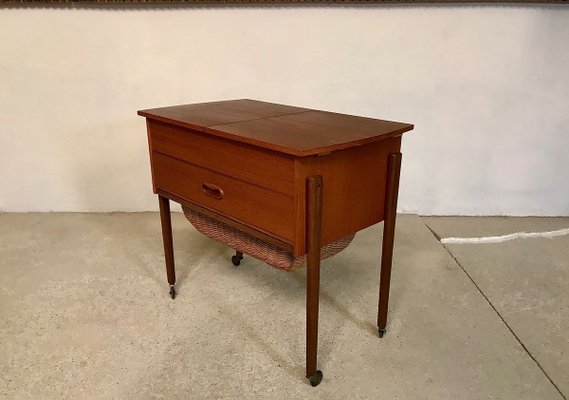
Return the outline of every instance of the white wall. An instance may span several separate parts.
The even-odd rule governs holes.
[[[135,115],[138,109],[186,103],[246,97],[414,123],[417,128],[405,136],[400,211],[434,214],[569,215],[569,7],[535,6],[408,6],[400,7],[248,7],[161,9],[2,9],[0,17],[0,211],[123,211],[156,210],[157,203],[151,191],[144,119]]]

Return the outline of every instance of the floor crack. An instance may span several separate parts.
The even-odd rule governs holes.
[[[557,230],[542,232],[518,232],[510,234],[495,236],[469,237],[453,237],[441,238],[432,231],[442,244],[474,244],[495,243],[499,243],[517,239],[538,238],[553,238],[553,237],[569,235],[569,228],[565,228]]]
[[[427,228],[440,243],[447,252],[461,269],[494,311],[524,350],[547,378],[564,400],[568,398],[562,393],[560,389],[525,345],[499,312],[486,295],[468,272],[465,267],[461,264],[457,258],[441,240],[440,236],[432,229],[427,224],[423,222]]]

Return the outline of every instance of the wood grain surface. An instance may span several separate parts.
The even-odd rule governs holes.
[[[228,101],[177,106],[138,111],[139,114],[152,120],[159,121],[229,139],[233,141],[252,145],[299,157],[304,157],[359,146],[399,135],[414,128],[411,124],[348,115],[250,100],[234,100]]]
[[[242,179],[248,182],[272,189],[292,197],[294,189],[294,160],[291,156],[202,133],[197,131],[156,121],[149,120],[149,135],[153,151],[168,155],[206,168],[216,172]]]
[[[317,175],[322,177],[322,232],[321,236],[322,246],[382,221],[384,217],[384,201],[386,186],[386,177],[388,154],[400,151],[401,137],[394,137],[389,139],[359,147],[352,148],[335,152],[321,156],[315,156],[298,159],[295,199],[296,222],[295,255],[301,255],[306,253],[305,242],[306,222],[305,217],[306,181],[308,177]]]
[[[242,99],[238,100],[233,100],[192,104],[180,105],[150,109],[137,111],[139,115],[152,119],[200,131],[204,131],[205,127],[277,116],[306,111],[304,108],[283,105],[247,99]]]
[[[281,240],[287,242],[292,242],[294,235],[294,205],[293,198],[274,191],[263,188],[223,175],[201,168],[189,163],[158,153],[152,153],[153,169],[156,188],[175,195],[204,207],[235,219],[245,224],[269,233]],[[220,198],[209,195],[204,185],[220,187],[224,195]]]

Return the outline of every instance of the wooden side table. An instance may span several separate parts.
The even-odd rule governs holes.
[[[139,115],[146,117],[154,193],[158,194],[168,282],[172,298],[176,296],[174,260],[169,200],[179,202],[184,208],[223,228],[235,232],[294,260],[306,260],[306,375],[313,387],[319,385],[323,375],[317,368],[318,317],[321,249],[360,230],[382,221],[384,225],[377,326],[380,338],[386,333],[386,327],[401,157],[400,149],[402,133],[413,129],[413,125],[249,100],[235,100],[160,108],[138,111]],[[237,266],[244,255],[238,250],[232,260]]]

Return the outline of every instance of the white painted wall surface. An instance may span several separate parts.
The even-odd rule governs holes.
[[[163,10],[117,9],[2,9],[0,17],[0,211],[124,211],[157,210],[157,202],[151,190],[144,118],[135,115],[138,109],[177,104],[244,97],[414,123],[417,130],[406,134],[399,211],[425,214],[510,215],[569,215],[569,7],[473,6],[400,7],[263,7],[192,8]]]

